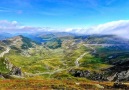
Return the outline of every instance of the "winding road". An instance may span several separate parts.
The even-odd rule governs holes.
[[[38,73],[34,74],[30,73],[26,73],[26,75],[32,76],[30,75],[35,76],[40,75],[49,74],[49,77],[52,77],[50,76],[54,74],[68,69],[68,68],[64,69],[58,69],[53,71],[47,72]],[[85,52],[77,58],[74,63],[75,63],[75,66],[69,67],[70,71],[73,67],[79,67],[80,63],[79,65],[79,62],[85,55],[89,53],[90,52]],[[96,53],[96,51],[92,46],[91,44],[91,46],[86,44],[83,44],[85,47],[92,48],[90,49],[94,51],[91,53]]]
[[[75,61],[75,66],[78,67],[79,67],[80,63],[79,65],[79,62],[85,55],[89,53],[90,52],[87,52],[83,53],[81,56],[80,54],[80,58],[79,56]],[[96,54],[96,50],[92,47],[92,44],[90,47],[90,44],[83,44],[84,46],[92,49],[94,54],[95,52]]]
[[[8,46],[5,51],[3,51],[0,55],[0,57],[2,57],[6,54],[9,53],[10,49]]]
[[[79,61],[87,54],[89,53],[87,52],[84,53],[79,57],[75,60],[75,66],[78,67],[79,67]]]

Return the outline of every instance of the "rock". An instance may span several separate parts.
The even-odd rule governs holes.
[[[76,77],[89,77],[91,73],[90,71],[86,70],[85,71],[81,70],[72,69],[70,72],[69,70],[70,74],[71,74]]]
[[[80,85],[80,83],[78,82],[74,83],[77,85]]]
[[[96,87],[100,89],[104,89],[104,87],[99,84],[95,84]]]
[[[91,72],[87,70],[83,70],[73,69],[70,71],[69,72],[70,74],[76,77],[83,77],[93,80],[106,81],[107,80],[104,75],[103,73]]]
[[[25,79],[25,77],[14,75],[10,75],[11,78],[20,79]]]
[[[22,72],[21,69],[15,66],[14,65],[11,71],[11,75],[13,75],[22,76]]]
[[[117,74],[117,73],[114,74],[108,77],[107,78],[108,81],[113,81]]]
[[[93,71],[95,72],[91,71],[93,72],[87,70],[73,69],[69,71],[70,74],[76,77],[84,77],[88,79],[100,81],[129,81],[129,60],[120,60],[116,63],[115,64],[115,65],[111,67],[104,70],[103,69],[101,73],[100,73]]]
[[[15,66],[6,58],[5,57],[5,62],[4,62],[6,66],[6,68],[10,70],[11,71],[13,66]]]
[[[117,88],[121,89],[119,88],[123,89],[127,89],[128,88],[129,90],[129,87],[123,83],[117,82],[118,83],[114,83],[113,88],[116,88],[119,89]]]
[[[129,79],[129,60],[120,60],[122,61],[118,61],[114,66],[109,68],[105,70],[105,72],[110,73],[107,78],[109,81],[128,81]]]
[[[1,73],[0,74],[0,79],[5,79]]]

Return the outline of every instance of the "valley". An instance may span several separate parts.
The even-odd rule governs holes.
[[[67,35],[62,35],[58,33],[50,33],[52,34],[46,33],[48,34],[40,34],[35,36],[40,36],[40,40],[45,41],[43,42],[37,43],[35,39],[30,38],[26,37],[23,35],[14,36],[10,38],[2,40],[1,41],[0,46],[5,48],[1,49],[0,58],[0,73],[1,71],[0,78],[3,80],[9,82],[8,80],[12,80],[15,82],[12,84],[11,83],[7,86],[11,87],[10,85],[15,85],[17,89],[18,88],[19,88],[16,83],[18,79],[19,85],[23,84],[24,78],[25,79],[27,79],[30,83],[31,84],[35,81],[39,83],[41,86],[39,86],[35,83],[34,83],[35,87],[40,88],[50,88],[45,84],[41,84],[41,82],[47,82],[51,89],[52,88],[69,88],[77,90],[81,89],[82,90],[88,88],[102,89],[103,88],[107,89],[111,88],[115,88],[114,86],[114,82],[119,81],[123,81],[127,83],[128,83],[128,68],[127,67],[123,67],[126,62],[128,63],[129,55],[128,57],[129,44],[129,40],[125,40],[122,38],[117,37],[119,36],[109,35],[91,35],[87,36],[81,35],[76,35],[65,33]],[[119,72],[116,68],[121,68],[119,67],[118,67],[120,63],[124,63],[120,65],[122,66],[122,67]],[[52,79],[56,82],[58,86],[51,82]],[[59,83],[63,83],[64,81],[65,83],[60,85]],[[7,88],[3,86],[2,87],[3,83],[0,87]],[[24,82],[24,84],[24,89],[26,86]],[[70,85],[66,84],[68,83],[72,83]],[[121,74],[125,74],[122,77]],[[31,89],[32,85],[30,85]],[[122,47],[125,46],[127,47]],[[124,68],[126,69],[121,69]]]

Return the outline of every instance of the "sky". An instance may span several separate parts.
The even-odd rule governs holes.
[[[70,31],[79,33],[96,34],[102,33],[107,34],[111,33],[112,34],[118,34],[122,36],[128,35],[126,34],[129,33],[129,0],[0,0],[0,28],[1,32],[8,31],[16,32],[19,31],[25,31],[29,32],[46,30],[51,31],[65,31],[69,32]]]

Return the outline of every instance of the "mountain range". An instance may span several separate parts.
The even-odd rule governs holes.
[[[0,54],[1,52],[0,57],[1,58],[0,63],[0,67],[1,77],[6,78],[4,79],[17,78],[23,78],[34,77],[38,76],[41,78],[66,78],[66,79],[70,78],[74,80],[74,79],[79,78],[84,78],[93,81],[128,81],[129,76],[128,71],[129,53],[129,40],[115,35],[81,35],[69,33],[59,32],[57,33],[53,32],[43,32],[41,33],[37,33],[27,34],[23,33],[17,34],[1,33],[0,36]]]

